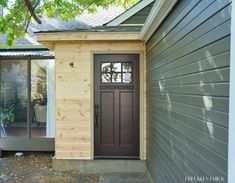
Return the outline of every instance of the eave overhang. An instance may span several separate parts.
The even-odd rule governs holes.
[[[60,42],[109,42],[121,42],[125,41],[132,42],[141,41],[140,38],[140,33],[138,32],[50,32],[42,33],[44,32],[35,33],[37,34],[37,41],[43,45],[51,50],[55,49],[54,48],[54,44]]]

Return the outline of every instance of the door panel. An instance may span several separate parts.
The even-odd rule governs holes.
[[[100,127],[101,137],[101,144],[104,145],[114,145],[114,118],[113,120],[114,112],[114,93],[112,92],[101,92],[101,106],[100,104],[101,112],[100,121],[101,129]]]
[[[129,145],[133,144],[133,93],[132,91],[130,92],[121,92],[119,93],[120,99],[120,103],[119,107],[120,113],[120,135],[119,133],[120,139],[120,145]]]
[[[95,55],[94,73],[95,91],[94,119],[95,139],[95,156],[134,156],[139,156],[139,54],[133,54],[123,55],[117,54],[113,54],[111,55]]]

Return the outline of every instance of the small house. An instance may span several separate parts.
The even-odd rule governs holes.
[[[233,112],[235,104],[235,87],[234,65],[233,61],[235,57],[235,4],[230,0],[191,0],[143,0],[115,18],[100,26],[80,28],[76,27],[64,29],[44,30],[36,32],[37,41],[54,54],[54,82],[52,86],[52,100],[49,107],[54,109],[46,114],[55,120],[55,158],[53,162],[54,169],[67,170],[77,169],[81,171],[99,172],[103,171],[126,172],[131,171],[135,172],[146,171],[153,182],[160,183],[187,182],[201,178],[223,182],[234,183],[235,158],[234,154],[235,144],[233,132],[235,117]],[[35,124],[28,124],[39,128],[43,126],[43,122],[35,120]]]

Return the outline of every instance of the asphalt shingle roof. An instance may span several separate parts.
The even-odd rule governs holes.
[[[52,30],[46,31],[39,31],[36,33],[46,33],[51,32],[49,33],[64,32],[138,32],[140,31],[142,27],[140,26],[112,26],[114,27],[110,26],[108,27],[106,26],[99,26],[95,27],[80,28],[72,29],[61,29],[50,31]]]
[[[119,15],[122,11],[120,8],[115,7],[111,7],[107,9],[98,9],[96,14],[83,14],[76,18],[72,21],[66,22],[63,21],[59,18],[49,18],[45,16],[41,17],[42,23],[43,24],[31,23],[30,24],[28,30],[28,35],[24,38],[26,39],[19,39],[17,40],[15,45],[18,46],[23,45],[21,46],[30,45],[40,45],[36,40],[36,36],[33,32],[48,31],[64,31],[79,30],[83,30],[94,29],[91,27],[101,26],[112,19]],[[6,35],[0,36],[0,40],[4,46],[6,43],[5,41]]]
[[[25,50],[26,51],[21,51],[17,50],[19,51],[0,51],[0,60],[2,56],[3,57],[18,57],[16,56],[21,57],[54,57],[54,54],[53,53],[49,51],[33,50],[29,51]]]

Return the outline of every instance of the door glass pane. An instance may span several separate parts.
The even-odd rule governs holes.
[[[121,72],[121,63],[113,63],[112,66],[112,71],[115,72]]]
[[[33,116],[32,114],[31,135],[33,137],[54,137],[55,131],[55,93],[54,95],[55,89],[55,81],[54,60],[32,60],[31,63],[31,97]]]
[[[101,77],[102,77],[102,83],[111,83],[111,74],[109,73],[103,73]]]
[[[113,73],[112,76],[112,83],[121,83],[121,73]]]
[[[132,74],[130,73],[123,73],[123,83],[131,83],[132,81]]]
[[[131,72],[132,70],[132,64],[130,63],[123,63],[123,72]]]
[[[28,107],[27,98],[27,60],[7,60],[5,61],[1,60],[0,63],[0,126],[0,137],[27,137],[27,105]]]
[[[102,63],[101,66],[101,71],[104,72],[110,72],[111,70],[111,63]]]

